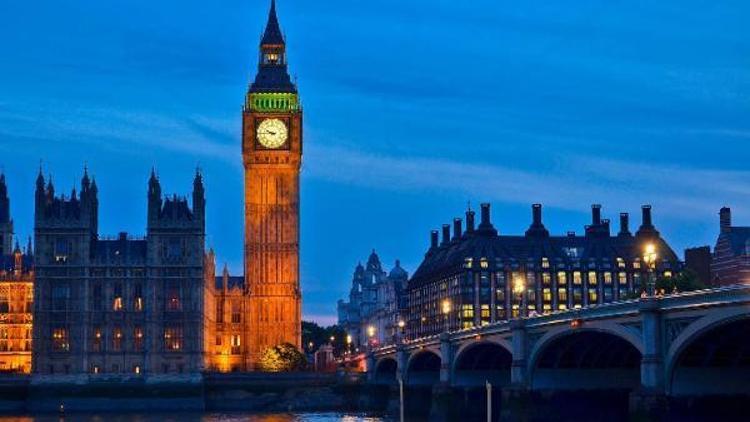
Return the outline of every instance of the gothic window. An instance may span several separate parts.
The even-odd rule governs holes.
[[[102,331],[100,327],[95,327],[94,329],[93,336],[93,340],[92,348],[94,352],[101,352],[102,350]]]
[[[143,293],[143,289],[141,284],[139,283],[134,286],[134,300],[133,304],[135,312],[136,311],[142,311],[144,307]]]
[[[541,267],[545,269],[549,268],[550,266],[549,260],[547,257],[543,257],[541,261]]]
[[[66,327],[57,326],[52,328],[52,347],[53,351],[62,352],[66,352],[70,350],[70,346],[68,336],[68,331]]]
[[[233,334],[231,337],[231,354],[236,355],[240,354],[241,338],[239,334]]]
[[[167,310],[172,311],[177,311],[181,310],[180,287],[177,282],[169,282],[167,286],[166,305]]]
[[[67,239],[63,238],[55,238],[54,255],[54,259],[56,263],[63,263],[67,262],[72,248],[71,243]]]
[[[167,258],[172,259],[178,259],[184,255],[184,249],[180,238],[176,237],[173,237],[169,239],[167,246]]]
[[[122,346],[122,330],[120,327],[116,327],[113,329],[112,340],[112,350],[117,352],[121,350]]]
[[[143,350],[144,338],[143,328],[137,325],[134,329],[134,347],[135,351],[141,351]]]
[[[215,318],[217,323],[223,323],[224,309],[224,302],[222,298],[216,298],[216,316]]]
[[[582,283],[582,278],[581,273],[580,271],[576,271],[574,272],[573,273],[573,284],[576,285],[581,285]]]
[[[241,304],[239,301],[236,301],[232,302],[232,323],[241,323]]]
[[[113,302],[112,309],[115,311],[121,311],[123,307],[122,292],[122,284],[117,282],[114,286],[113,298]]]
[[[164,332],[165,350],[170,351],[180,351],[183,347],[183,330],[182,326],[176,325],[165,327]]]
[[[222,344],[222,336],[220,335],[216,335],[215,340],[215,345],[217,346],[221,346]]]
[[[8,313],[10,310],[9,300],[7,296],[3,295],[1,296],[0,297],[0,313]]]
[[[69,297],[69,286],[65,284],[57,284],[52,287],[52,311],[63,311],[67,310]]]

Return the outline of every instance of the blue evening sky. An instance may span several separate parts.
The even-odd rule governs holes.
[[[545,223],[555,233],[578,230],[589,221],[589,204],[602,203],[604,215],[615,221],[622,210],[634,213],[632,226],[640,224],[639,205],[653,203],[655,223],[675,249],[714,243],[718,227],[718,208],[732,205],[736,224],[750,225],[750,9],[748,1],[558,1],[330,0],[320,1],[278,0],[279,17],[287,37],[290,69],[297,76],[305,110],[305,152],[302,177],[302,281],[305,317],[329,323],[335,313],[335,301],[347,293],[353,267],[375,247],[389,269],[397,257],[413,273],[428,245],[429,230],[463,213],[467,203],[492,202],[495,225],[504,233],[520,233],[528,226],[532,202],[545,203]],[[196,165],[205,171],[208,202],[208,243],[235,274],[242,271],[243,188],[240,155],[240,111],[247,85],[255,71],[258,41],[266,20],[269,0],[177,1],[2,1],[0,7],[0,163],[7,174],[18,235],[25,237],[32,232],[33,186],[40,158],[54,178],[58,192],[72,188],[86,162],[99,183],[101,234],[145,232],[146,184],[150,168],[157,167],[165,191],[188,194]]]

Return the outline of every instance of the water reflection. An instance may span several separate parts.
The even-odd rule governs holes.
[[[154,413],[150,414],[72,414],[62,417],[58,415],[8,416],[0,416],[0,422],[158,422],[273,422],[382,422],[388,420],[381,417],[358,414],[326,413],[282,414],[215,413],[197,414],[193,413]]]

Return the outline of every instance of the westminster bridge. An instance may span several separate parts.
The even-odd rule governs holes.
[[[494,388],[510,391],[547,391],[630,390],[631,410],[672,396],[750,395],[750,284],[719,288],[625,301],[495,323],[418,339],[399,341],[395,344],[374,349],[367,355],[368,380],[374,384],[396,384],[400,378],[406,386],[480,387],[489,382]]]

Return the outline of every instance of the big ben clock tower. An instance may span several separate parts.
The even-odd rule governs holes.
[[[242,145],[245,180],[245,282],[246,289],[245,336],[246,364],[249,369],[254,369],[264,349],[288,342],[301,348],[301,295],[299,281],[299,176],[302,154],[302,111],[297,90],[288,73],[284,38],[278,22],[274,0],[272,0],[267,26],[261,40],[258,72],[248,91],[243,109]]]

